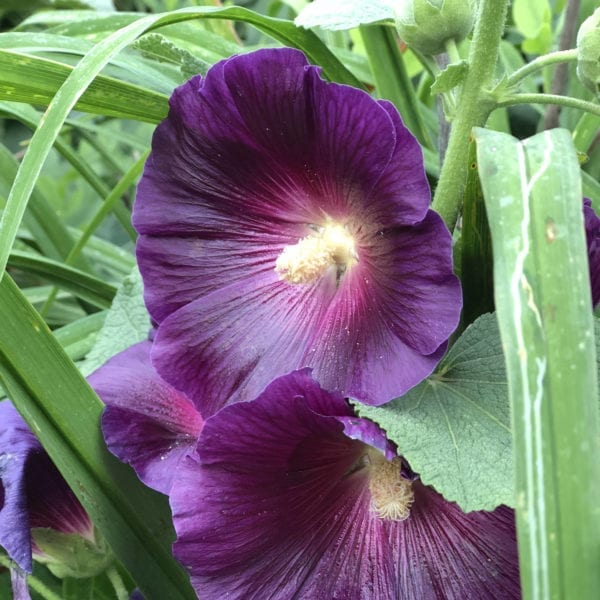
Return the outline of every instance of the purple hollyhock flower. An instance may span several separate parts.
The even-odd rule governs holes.
[[[95,538],[93,525],[86,512],[25,422],[9,401],[1,401],[0,406],[0,544],[19,567],[28,572],[32,572],[32,553],[39,558],[44,558],[44,554],[32,538],[32,530],[47,529],[66,534],[76,534],[93,542]]]
[[[286,48],[261,50],[222,61],[174,91],[168,118],[157,128],[136,199],[133,223],[140,234],[136,253],[145,284],[145,301],[159,327],[151,357],[161,376],[190,397],[203,397],[203,416],[208,417],[226,402],[254,399],[274,377],[308,365],[323,385],[370,404],[381,404],[399,396],[430,374],[445,351],[448,337],[458,324],[462,295],[451,265],[451,237],[439,215],[429,209],[430,195],[420,148],[389,101],[377,101],[359,89],[323,81],[318,67],[308,65],[302,52]]]
[[[203,425],[202,417],[189,399],[162,380],[151,366],[150,357],[151,341],[143,341],[116,355],[87,378],[89,382],[106,406],[102,416],[102,429],[109,450],[122,461],[132,466],[141,480],[150,487],[165,494],[169,492],[177,465],[183,456],[194,450],[199,435]]]
[[[592,298],[593,307],[596,308],[600,301],[600,219],[595,212],[591,204],[591,200],[584,197],[584,221],[586,233],[586,237]]]
[[[177,536],[173,553],[187,569],[199,598],[306,600],[421,600],[507,599],[520,597],[514,512],[506,507],[468,514],[419,481],[376,424],[356,416],[340,394],[324,392],[305,369],[274,380],[256,400],[227,406],[206,421],[196,452],[181,462],[170,496]]]

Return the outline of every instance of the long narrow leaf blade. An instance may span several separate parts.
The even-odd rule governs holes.
[[[566,598],[596,599],[600,585],[598,562],[600,543],[600,483],[598,406],[593,321],[583,222],[580,173],[569,131],[558,129],[541,133],[523,142],[504,134],[477,128],[478,162],[493,243],[495,298],[508,375],[514,437],[518,536],[524,599]]]
[[[102,405],[40,318],[18,289],[10,277],[5,276],[0,285],[0,379],[7,392],[111,546],[116,555],[128,569],[148,599],[162,600],[166,599],[181,600],[195,598],[184,572],[171,556],[170,545],[173,535],[166,498],[153,492],[141,484],[130,469],[117,461],[106,449],[99,428],[99,421]]]

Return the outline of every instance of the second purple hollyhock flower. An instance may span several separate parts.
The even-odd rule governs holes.
[[[429,209],[430,197],[420,148],[389,101],[377,101],[358,89],[323,81],[318,68],[308,65],[302,53],[291,49],[269,49],[234,57],[216,64],[204,78],[197,76],[176,90],[171,99],[169,117],[157,128],[136,201],[133,221],[140,234],[137,252],[149,312],[159,324],[152,362],[167,381],[190,397],[203,397],[206,418],[227,401],[251,400],[275,377],[301,367],[310,366],[323,386],[374,405],[396,398],[430,374],[445,351],[448,337],[457,325],[461,304],[460,286],[451,268],[451,237],[440,217]]]
[[[342,396],[324,391],[304,369],[276,379],[257,399],[228,406],[206,421],[196,451],[181,460],[170,495],[177,538],[173,553],[188,570],[199,598],[241,600],[466,600],[507,600],[520,598],[520,593],[514,513],[507,507],[467,514],[420,481],[374,423],[356,416]]]

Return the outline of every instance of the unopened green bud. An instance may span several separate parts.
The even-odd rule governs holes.
[[[452,40],[459,42],[467,37],[473,27],[474,19],[474,0],[396,0],[396,26],[400,37],[408,46],[425,55],[435,55],[444,52],[448,41]]]
[[[600,7],[592,15],[583,22],[579,30],[577,37],[578,60],[577,65],[577,74],[581,82],[589,89],[593,91],[596,95],[600,95]]]
[[[89,578],[98,575],[106,570],[114,561],[114,557],[107,544],[96,529],[92,538],[83,537],[77,533],[65,533],[47,528],[33,528],[32,535],[36,548],[34,556],[37,561],[45,564],[50,571],[57,577]]]

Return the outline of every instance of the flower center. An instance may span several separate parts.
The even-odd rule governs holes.
[[[336,277],[338,282],[344,272],[358,261],[354,239],[346,227],[331,221],[322,226],[316,227],[314,233],[302,239],[297,243],[285,247],[276,262],[275,269],[281,280],[296,284],[309,283],[321,277],[331,265],[336,267]]]
[[[370,467],[369,486],[371,494],[371,507],[379,518],[396,521],[406,520],[410,513],[410,508],[414,500],[414,493],[412,487],[412,482],[401,476],[401,458],[395,458],[390,462],[379,452],[369,452]]]

